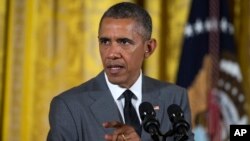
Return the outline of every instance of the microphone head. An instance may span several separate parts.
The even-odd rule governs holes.
[[[139,109],[140,116],[142,120],[142,125],[145,131],[151,134],[152,135],[158,135],[160,134],[159,127],[160,129],[160,124],[158,120],[154,117],[156,117],[156,112],[155,112],[153,107],[151,103],[148,102],[144,102],[140,104]]]
[[[177,104],[173,104],[169,106],[167,110],[167,112],[169,116],[171,122],[175,123],[184,118],[184,115],[182,109]]]
[[[146,116],[150,116],[155,117],[156,115],[156,114],[151,103],[147,102],[144,102],[140,104],[139,109],[140,116],[143,122],[143,120],[144,120]]]
[[[179,108],[181,107],[175,104],[173,104],[169,106],[167,110],[169,117],[169,118],[173,125],[174,132],[178,133],[176,134],[181,134],[185,139],[187,136],[187,131],[188,131],[190,127],[189,123],[185,121],[183,112],[181,108]]]

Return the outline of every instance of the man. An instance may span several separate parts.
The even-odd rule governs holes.
[[[156,40],[151,38],[152,28],[152,23],[151,18],[145,10],[135,4],[124,2],[115,5],[108,9],[102,17],[99,26],[99,48],[104,70],[94,78],[77,87],[71,89],[55,97],[51,103],[49,118],[50,122],[50,129],[47,140],[50,141],[99,141],[103,140],[112,141],[148,141],[152,140],[150,135],[142,129],[140,125],[141,121],[138,108],[140,104],[145,101],[149,102],[156,107],[156,117],[159,121],[161,125],[160,131],[165,132],[173,128],[167,113],[167,108],[174,103],[180,105],[183,111],[186,121],[191,122],[190,110],[186,90],[177,86],[156,80],[143,75],[141,69],[144,59],[149,57],[154,51],[156,47]],[[189,140],[193,140],[193,135],[190,128],[188,132]],[[127,97],[125,92],[130,93],[130,101],[126,100]],[[132,110],[126,113],[126,108],[128,104]],[[132,114],[134,116],[131,121],[128,116]],[[174,140],[174,137],[168,137],[167,140]]]

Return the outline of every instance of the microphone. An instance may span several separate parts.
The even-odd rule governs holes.
[[[173,125],[173,129],[174,133],[177,133],[177,136],[181,138],[178,140],[187,140],[188,138],[188,130],[190,129],[190,125],[189,124],[184,118],[184,114],[181,108],[179,108],[181,107],[175,104],[173,104],[169,106],[167,110],[169,117],[169,118]]]
[[[160,128],[160,124],[158,120],[154,117],[156,117],[156,112],[154,110],[152,105],[148,102],[144,102],[140,104],[139,109],[140,116],[142,120],[142,125],[145,131],[149,133],[154,140],[157,141],[159,140],[158,136],[161,135],[159,128]]]

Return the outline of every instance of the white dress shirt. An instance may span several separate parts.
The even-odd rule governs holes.
[[[126,89],[114,84],[110,83],[107,77],[106,72],[105,75],[105,79],[113,97],[117,105],[124,122],[125,123],[123,110],[125,105],[125,99],[122,94]],[[136,81],[136,82],[128,89],[134,93],[134,96],[132,98],[132,103],[136,110],[138,118],[140,118],[139,119],[141,123],[141,119],[139,115],[139,106],[142,100],[142,72],[140,72],[140,75]]]

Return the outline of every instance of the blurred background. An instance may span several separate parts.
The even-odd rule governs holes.
[[[99,20],[105,10],[112,5],[122,0],[0,0],[0,136],[2,141],[45,141],[49,129],[48,118],[48,112],[51,99],[63,91],[82,83],[98,74],[103,69],[99,56],[97,35]],[[152,77],[165,81],[176,83],[188,89],[193,121],[193,127],[197,141],[216,141],[229,140],[229,124],[248,124],[250,109],[250,0],[244,0],[129,0],[140,5],[149,11],[153,20],[153,36],[158,42],[158,47],[155,53],[144,63],[143,72]]]

